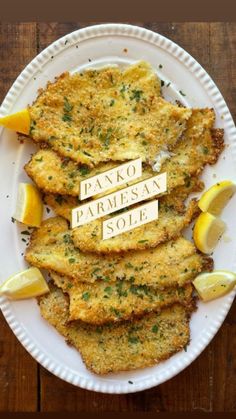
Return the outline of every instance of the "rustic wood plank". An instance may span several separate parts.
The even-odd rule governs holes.
[[[210,23],[210,59],[211,75],[221,91],[231,111],[235,120],[236,117],[236,103],[235,99],[236,93],[236,58],[235,54],[236,36],[236,23]]]
[[[184,22],[184,23],[173,22],[171,23],[148,23],[144,24],[145,28],[152,30],[161,34],[165,36],[178,44],[193,56],[205,69],[210,71],[209,66],[209,24],[207,23]]]
[[[1,313],[0,315],[0,327],[1,331],[0,338],[0,385],[1,389],[0,404],[0,411],[8,411],[12,412],[23,411],[36,411],[38,402],[37,379],[37,364],[18,341],[9,328]]]
[[[0,403],[0,411],[35,411],[37,408],[37,364],[16,339],[1,314],[0,319],[0,386],[1,390]],[[25,66],[36,54],[36,24],[27,23],[11,24],[4,23],[0,25],[0,57],[1,67],[0,90],[0,100],[2,101],[5,95],[13,82],[20,72]]]
[[[74,23],[61,23],[53,22],[41,23],[42,22],[38,23],[38,47],[40,51],[45,48],[51,43],[55,41],[59,38],[73,31],[81,28],[83,26],[78,23],[72,22]]]

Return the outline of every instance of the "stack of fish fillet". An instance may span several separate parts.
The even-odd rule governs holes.
[[[191,193],[201,191],[204,186],[199,177],[205,166],[216,162],[223,148],[223,131],[213,128],[215,116],[213,109],[190,109],[169,103],[161,97],[160,81],[147,63],[141,62],[122,70],[114,67],[74,74],[65,73],[41,91],[35,102],[29,109],[32,122],[30,136],[41,147],[26,165],[24,169],[44,195],[45,203],[53,209],[56,215],[44,221],[41,226],[32,233],[25,257],[31,265],[47,269],[50,276],[50,293],[40,298],[39,303],[42,316],[79,351],[87,367],[97,374],[147,367],[166,359],[186,346],[190,339],[189,320],[195,304],[191,282],[199,272],[212,270],[212,260],[197,251],[193,243],[183,237],[182,232],[199,213],[196,199],[191,199],[184,203]],[[110,239],[102,240],[100,219],[70,230],[71,209],[79,205],[79,193],[80,181],[137,157],[142,157],[143,165],[142,176],[138,181],[152,177],[158,171],[167,173],[167,192],[159,198],[159,219]]]

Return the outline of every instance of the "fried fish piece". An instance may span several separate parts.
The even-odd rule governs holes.
[[[190,310],[178,304],[176,304],[167,309],[162,310],[159,314],[153,313],[147,314],[143,318],[134,320],[133,322],[126,322],[101,326],[92,326],[80,321],[72,322],[68,323],[69,317],[69,304],[68,299],[61,290],[55,287],[51,287],[51,292],[47,295],[40,297],[39,302],[41,314],[65,339],[68,343],[74,346],[80,353],[88,369],[97,374],[105,374],[111,372],[125,371],[148,367],[156,364],[163,360],[167,359],[176,352],[180,351],[189,343],[190,335],[189,322],[190,314]]]
[[[123,163],[118,161],[102,163],[92,168],[85,165],[77,165],[74,161],[60,157],[57,153],[50,149],[41,149],[32,156],[30,161],[26,164],[24,168],[29,177],[35,182],[37,186],[45,192],[50,193],[64,195],[79,196],[80,190],[80,182],[93,176],[100,174],[116,167]],[[114,188],[108,190],[101,194],[100,193],[95,196],[96,198],[103,195],[145,179],[154,175],[151,167],[146,165],[142,171],[142,176],[139,178],[129,182],[127,184]]]
[[[162,196],[159,201],[165,206],[168,206],[174,208],[179,212],[184,212],[185,207],[184,200],[192,193],[197,192],[201,192],[204,188],[204,183],[197,178],[193,177],[188,179],[185,186],[182,186],[174,189],[173,193]],[[44,201],[47,205],[51,207],[56,214],[65,218],[69,221],[71,221],[71,210],[76,207],[81,203],[78,198],[66,195],[48,194],[44,194]]]
[[[158,219],[150,222],[106,240],[102,240],[102,221],[113,218],[110,216],[106,216],[101,219],[97,219],[81,226],[77,227],[72,230],[72,239],[75,246],[81,250],[98,253],[107,253],[150,248],[155,247],[160,244],[180,236],[182,230],[188,226],[199,213],[199,210],[196,199],[192,199],[186,207],[184,213],[180,213],[174,209],[171,205],[163,205],[163,201],[159,200],[159,214]]]
[[[184,131],[192,110],[174,105],[164,100],[160,95],[160,81],[148,63],[140,62],[122,71],[118,68],[95,69],[73,74],[65,73],[58,77],[54,83],[48,83],[46,89],[42,90],[33,105],[29,107],[31,122],[30,136],[37,143],[46,143],[62,156],[68,157],[77,162],[91,166],[110,160],[124,161],[141,157],[143,161],[154,161],[157,154],[164,148],[172,149]]]
[[[187,306],[192,303],[192,296],[193,288],[191,284],[176,288],[168,288],[163,291],[157,288],[144,285],[135,285],[131,282],[122,280],[109,284],[103,281],[97,281],[93,284],[85,283],[80,283],[74,284],[69,277],[60,275],[54,272],[50,272],[50,276],[56,285],[69,295],[69,320],[81,320],[87,323],[100,325],[111,322],[117,322],[130,319],[153,311],[158,312],[162,309],[175,303],[179,303]]]
[[[157,245],[180,236],[182,230],[189,225],[194,218],[199,214],[199,209],[197,203],[194,199],[185,207],[184,201],[189,194],[202,188],[202,182],[195,178],[191,178],[187,186],[176,188],[171,195],[162,196],[159,200],[159,218],[145,225],[141,226],[110,239],[102,240],[102,220],[112,218],[113,214],[98,219],[72,230],[72,239],[76,247],[83,251],[99,253],[121,252],[122,251],[144,249],[157,246]],[[52,207],[56,214],[62,216],[70,221],[71,217],[71,210],[78,205],[77,198],[65,196],[45,195],[45,202]]]
[[[34,266],[55,271],[63,275],[70,277],[73,285],[82,282],[94,283],[99,280],[109,284],[118,280],[126,280],[136,285],[145,285],[160,288],[182,286],[196,276],[199,271],[206,270],[211,270],[213,260],[197,252],[193,243],[181,237],[175,241],[171,241],[159,246],[156,248],[110,255],[105,255],[102,257],[92,253],[83,253],[74,247],[71,237],[71,230],[69,230],[66,220],[60,217],[53,217],[44,221],[41,226],[31,234],[30,244],[26,251],[25,258],[27,262]]]
[[[200,173],[206,164],[214,164],[217,160],[223,148],[223,130],[211,130],[214,120],[214,114],[212,110],[208,109],[202,110],[193,110],[192,115],[187,124],[187,129],[183,135],[182,139],[177,143],[174,151],[165,162],[161,165],[161,172],[167,172],[167,188],[168,192],[178,186],[183,185],[188,182],[190,177]],[[120,162],[109,162],[101,164],[92,169],[85,165],[79,165],[69,159],[62,159],[55,151],[48,149],[42,149],[35,153],[25,167],[27,173],[40,189],[48,193],[66,195],[79,196],[80,185],[80,181],[101,173],[117,166]],[[156,174],[149,165],[144,165],[141,178],[127,183],[127,187],[139,180],[143,180]],[[118,187],[106,192],[107,193],[120,188]]]

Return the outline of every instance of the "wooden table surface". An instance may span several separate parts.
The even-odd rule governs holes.
[[[40,366],[36,362],[26,351],[17,340],[6,323],[2,315],[0,315],[0,411],[72,411],[199,411],[209,412],[214,411],[236,411],[236,304],[234,304],[222,327],[206,350],[186,370],[167,382],[155,388],[139,393],[127,395],[103,395],[77,388],[57,378]],[[236,111],[236,23],[135,23],[158,32],[172,39],[194,56],[212,77],[220,89],[235,119]],[[87,24],[74,23],[34,23],[0,24],[0,100],[2,101],[9,88],[22,69],[43,49],[56,39]]]

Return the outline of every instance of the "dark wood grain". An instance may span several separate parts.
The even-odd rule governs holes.
[[[25,350],[17,340],[11,331],[1,315],[0,318],[0,411],[36,411],[38,400],[37,383],[37,371],[38,367],[36,362]],[[7,91],[15,79],[25,66],[35,55],[37,51],[36,46],[36,24],[23,23],[25,24],[0,24],[0,88],[0,100],[3,99]]]
[[[186,370],[167,382],[155,388],[134,394],[124,395],[106,395],[94,393],[77,388],[55,377],[43,368],[39,367],[40,372],[38,378],[38,408],[37,405],[37,373],[36,364],[15,339],[5,323],[1,319],[0,364],[0,385],[3,390],[0,396],[0,410],[14,410],[69,411],[151,411],[155,412],[164,411],[236,411],[236,304],[234,304],[223,325],[211,343],[199,357]],[[179,44],[198,60],[213,78],[223,94],[234,117],[236,117],[236,56],[235,52],[236,44],[236,23],[145,23],[135,22],[137,24],[161,33]],[[59,37],[88,24],[86,23],[59,23],[21,24],[1,25],[0,46],[1,70],[0,93],[2,98],[20,71],[37,52],[42,50]]]

